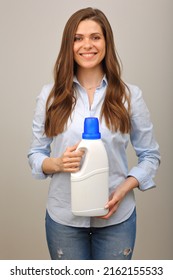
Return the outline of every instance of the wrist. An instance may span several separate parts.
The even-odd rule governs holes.
[[[138,187],[139,186],[139,182],[138,181],[135,177],[130,176],[126,178],[125,181],[122,182],[119,186],[120,188],[124,190],[125,193],[127,193],[132,190]]]
[[[53,171],[55,171],[52,173],[56,173],[61,172],[61,169],[60,158],[51,158],[52,162]]]
[[[52,174],[57,173],[61,171],[60,166],[60,159],[58,158],[47,158],[43,161],[42,165],[42,169],[45,174],[50,174],[48,175]]]
[[[131,176],[130,176],[126,178],[125,182],[126,186],[129,191],[134,189],[138,187],[139,186],[139,182],[138,181],[135,177]]]

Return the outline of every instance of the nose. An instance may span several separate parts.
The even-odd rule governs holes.
[[[86,49],[91,49],[92,47],[92,43],[90,39],[91,38],[85,38],[84,42],[84,46],[82,46]]]

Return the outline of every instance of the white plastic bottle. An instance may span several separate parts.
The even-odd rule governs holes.
[[[105,209],[105,206],[108,200],[108,176],[109,170],[107,154],[103,143],[101,139],[101,135],[99,131],[99,123],[97,118],[85,118],[84,125],[84,131],[82,135],[82,140],[79,145],[77,149],[85,149],[85,156],[83,164],[80,170],[75,173],[71,173],[71,194],[72,214],[79,216],[100,216],[108,214],[108,209]]]

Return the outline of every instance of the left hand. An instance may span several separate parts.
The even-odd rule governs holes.
[[[109,213],[104,216],[103,216],[99,218],[105,219],[109,219],[117,210],[121,202],[124,198],[128,192],[135,188],[139,186],[138,180],[133,177],[128,177],[125,181],[116,188],[114,192],[110,195],[108,203],[105,206],[106,209],[109,209]]]

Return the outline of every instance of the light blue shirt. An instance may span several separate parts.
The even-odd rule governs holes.
[[[117,186],[128,176],[133,176],[139,181],[139,190],[146,190],[155,186],[153,179],[160,162],[159,146],[155,140],[153,133],[153,126],[150,120],[149,112],[143,99],[141,90],[136,86],[128,85],[131,93],[131,122],[132,128],[130,134],[123,134],[119,132],[112,132],[107,128],[103,119],[100,125],[101,136],[107,152],[109,163],[109,189],[110,193],[114,191]],[[48,85],[44,86],[40,94],[37,98],[36,108],[32,126],[33,136],[31,146],[28,155],[29,161],[32,171],[33,176],[37,179],[45,179],[50,176],[44,174],[42,170],[42,164],[43,160],[51,155],[53,157],[60,157],[64,152],[68,146],[72,146],[80,141],[85,117],[93,116],[99,118],[107,86],[107,80],[105,75],[100,85],[96,90],[94,94],[94,100],[90,109],[86,91],[74,77],[75,91],[77,102],[71,117],[68,122],[67,126],[67,130],[55,137],[49,139],[44,133],[45,111],[46,102],[53,85]],[[50,181],[47,205],[47,209],[52,219],[59,223],[72,226],[83,227],[102,227],[119,223],[130,217],[135,207],[134,191],[130,191],[122,201],[117,211],[107,220],[103,220],[99,218],[82,217],[74,216],[71,211],[71,196],[70,173],[65,173],[61,172],[52,175]],[[130,140],[138,158],[138,163],[130,171],[128,168],[128,162],[126,152],[126,148]]]

